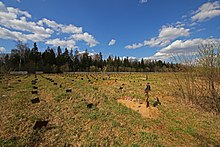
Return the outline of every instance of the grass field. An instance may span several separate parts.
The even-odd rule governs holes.
[[[70,75],[60,74],[48,74],[39,75],[9,76],[2,77],[0,85],[0,110],[1,114],[0,121],[0,146],[130,146],[134,147],[141,146],[215,146],[220,145],[220,116],[200,110],[180,102],[176,91],[178,88],[174,86],[174,78],[172,73],[152,73],[148,74],[148,79],[146,82],[145,74],[111,74],[110,77],[101,75],[89,74],[74,74]],[[146,117],[137,111],[128,107],[119,101],[129,98],[145,100],[144,89],[147,82],[151,84],[150,99],[150,104],[151,108],[145,108],[150,110],[155,109],[158,111],[156,118],[153,112],[150,117]],[[48,121],[47,126],[40,129],[32,129],[38,119]],[[162,103],[155,108],[151,107],[157,96]],[[32,104],[30,99],[37,98],[41,99],[39,103]],[[32,94],[33,86],[37,87],[37,94]],[[66,92],[67,89],[71,89],[71,92]],[[36,79],[36,84],[31,82]]]

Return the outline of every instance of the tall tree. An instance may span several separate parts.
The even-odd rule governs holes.
[[[41,54],[42,53],[38,52],[38,48],[36,42],[35,42],[32,49],[31,48],[30,59],[33,63],[35,65],[33,66],[34,68],[33,67],[32,72],[34,72],[39,69],[40,64],[41,66],[41,61],[42,57],[41,59]]]
[[[60,46],[58,46],[57,51],[57,56],[61,56],[62,54],[62,50]]]

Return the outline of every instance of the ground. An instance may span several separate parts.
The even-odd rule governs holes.
[[[181,102],[179,97],[176,92],[175,79],[172,73],[148,73],[148,78],[146,81],[146,74],[137,73],[115,74],[106,75],[102,74],[91,74],[44,74],[40,75],[4,76],[1,78],[0,89],[0,109],[1,113],[0,122],[0,146],[213,146],[220,145],[220,116]],[[147,82],[151,83],[150,99],[150,108],[146,108],[144,101],[145,98],[144,89]],[[46,126],[39,129],[33,129],[35,123],[40,120],[49,122]],[[155,107],[151,106],[158,97],[162,104]],[[30,103],[32,98],[39,98],[40,102],[34,104]],[[33,86],[37,87],[38,94],[32,94]],[[37,80],[36,84],[32,84],[32,80]],[[72,90],[69,92],[65,91],[68,89]]]

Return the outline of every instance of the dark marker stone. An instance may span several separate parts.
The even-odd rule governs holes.
[[[40,99],[39,98],[35,98],[30,101],[33,103],[33,104],[41,102],[40,101]]]
[[[32,94],[38,94],[38,91],[32,91]]]
[[[88,105],[87,103],[87,108],[91,109],[93,107],[93,103],[89,103]]]
[[[48,123],[48,121],[36,121],[34,126],[33,129],[36,130],[37,129],[41,129],[42,127],[46,127]]]

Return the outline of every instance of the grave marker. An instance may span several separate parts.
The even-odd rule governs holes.
[[[91,109],[93,107],[93,103],[89,103],[88,105],[87,103],[87,108]]]
[[[38,89],[38,87],[37,86],[33,86],[33,89]]]
[[[72,89],[66,89],[66,93],[68,93],[72,92]]]
[[[36,121],[34,126],[33,129],[36,130],[37,129],[41,129],[42,127],[46,127],[48,123],[48,121]]]
[[[32,94],[38,94],[38,91],[32,91]]]
[[[30,101],[33,103],[33,104],[41,102],[40,101],[40,99],[39,98],[35,98]]]

